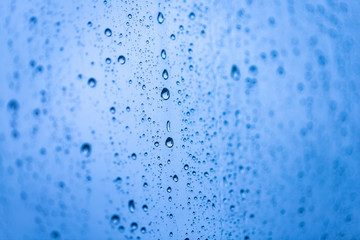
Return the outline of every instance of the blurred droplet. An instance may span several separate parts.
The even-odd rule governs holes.
[[[235,81],[236,79],[236,81],[240,79],[240,71],[236,65],[233,65],[231,69],[231,76]]]
[[[94,88],[96,85],[96,80],[94,78],[90,78],[88,81],[88,86],[91,86],[89,87]]]
[[[114,214],[111,218],[112,219],[110,219],[112,224],[115,225],[117,225],[120,221],[120,219],[118,215]]]
[[[89,157],[91,154],[91,145],[88,143],[84,143],[81,147],[81,152],[85,157]]]

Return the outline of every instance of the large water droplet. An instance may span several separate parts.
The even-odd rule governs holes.
[[[128,204],[129,210],[132,214],[135,210],[135,204],[134,200],[130,200]]]
[[[236,65],[233,65],[231,69],[231,76],[235,81],[236,79],[236,81],[240,79],[240,71]]]
[[[106,30],[105,28],[104,34],[108,37],[109,37],[113,34],[112,33],[111,29],[107,28]]]
[[[165,145],[170,148],[173,147],[174,143],[173,139],[170,137],[168,137],[165,142]]]
[[[88,86],[92,88],[94,88],[96,85],[96,80],[94,78],[90,78],[88,81]]]
[[[165,59],[166,57],[166,51],[164,49],[161,51],[161,55],[162,59]]]
[[[81,152],[85,157],[89,157],[91,154],[91,145],[88,143],[84,143],[81,147]]]
[[[122,55],[118,57],[118,62],[123,65],[124,63],[125,65],[126,60],[124,56]]]
[[[162,77],[165,79],[163,80],[167,80],[169,76],[168,71],[165,69],[162,74]]]
[[[159,11],[157,18],[158,23],[161,24],[164,22],[164,15],[160,12]]]
[[[164,88],[161,93],[161,97],[165,100],[168,100],[170,97],[170,93],[168,89],[166,88]]]

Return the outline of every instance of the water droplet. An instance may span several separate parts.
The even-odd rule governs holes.
[[[104,34],[108,37],[109,37],[113,34],[112,33],[111,29],[107,28],[106,30],[105,28]]]
[[[170,40],[175,40],[176,38],[174,34],[171,34],[170,38],[172,39]]]
[[[184,166],[184,170],[188,170],[189,169],[189,165],[185,164]]]
[[[162,59],[165,59],[166,57],[166,51],[164,49],[161,51],[161,55]]]
[[[132,14],[128,14],[128,18],[131,19],[132,19]]]
[[[124,56],[122,55],[118,57],[118,61],[121,65],[125,64],[126,60]]]
[[[94,88],[96,85],[96,80],[94,78],[90,78],[88,81],[88,86],[91,86],[89,87]]]
[[[144,212],[147,212],[148,210],[148,206],[147,205],[143,205],[142,209],[143,209]]]
[[[161,97],[165,100],[168,100],[170,97],[170,93],[168,89],[166,88],[164,88],[161,93]]]
[[[170,148],[173,147],[174,143],[173,139],[170,137],[168,137],[165,142],[165,145]]]
[[[84,143],[81,147],[81,152],[85,157],[89,157],[91,153],[91,145],[88,143]]]
[[[105,61],[107,64],[111,64],[111,58],[106,58]]]
[[[174,174],[173,179],[175,182],[178,182],[178,177],[179,176],[175,175]]]
[[[165,79],[163,80],[167,80],[169,76],[168,71],[165,69],[162,74],[162,77]]]
[[[168,187],[167,190],[168,193],[171,193],[172,190],[171,187]]]
[[[167,121],[166,128],[169,133],[170,131],[170,121]]]
[[[189,17],[192,21],[193,20],[195,19],[195,15],[192,11],[189,15]]]
[[[111,107],[110,110],[110,111],[113,115],[116,111],[115,107]]]
[[[231,69],[231,76],[235,81],[236,79],[236,81],[240,79],[240,71],[236,65],[233,65]]]
[[[140,231],[141,231],[141,233],[145,234],[146,232],[146,228],[144,227],[142,227]]]
[[[128,204],[129,210],[132,214],[135,210],[135,204],[134,200],[130,200]]]
[[[131,156],[132,159],[135,160],[137,159],[137,156],[134,152]]]
[[[154,144],[155,147],[158,147],[159,146],[159,142],[156,141]]]
[[[8,104],[8,108],[10,111],[14,111],[15,112],[19,109],[19,105],[17,101],[14,99],[13,99],[9,101]]]
[[[157,18],[158,23],[161,24],[164,22],[164,15],[160,12],[159,11]]]
[[[121,233],[125,231],[125,227],[121,225],[121,227],[120,225],[118,229]]]
[[[132,222],[130,226],[132,231],[134,231],[138,228],[138,224],[135,222],[133,222],[133,224]]]
[[[112,224],[117,225],[120,221],[120,219],[118,215],[114,214],[111,218],[112,219],[110,219]]]

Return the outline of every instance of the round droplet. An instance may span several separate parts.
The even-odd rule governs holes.
[[[170,121],[167,121],[166,128],[169,133],[170,131]]]
[[[118,215],[114,214],[111,218],[112,219],[110,219],[112,224],[117,225],[120,221],[120,219]]]
[[[133,224],[132,222],[130,226],[132,231],[134,231],[138,228],[138,224],[135,222],[133,222]]]
[[[172,190],[171,187],[168,187],[167,190],[168,193],[171,193]]]
[[[132,214],[135,210],[135,204],[134,200],[130,200],[128,204],[129,210]]]
[[[115,114],[116,110],[115,107],[111,107],[110,110],[111,113],[114,114]]]
[[[175,182],[178,182],[178,177],[179,176],[175,175],[174,174],[173,179]]]
[[[120,225],[118,229],[121,233],[125,231],[125,227],[121,225],[121,227]]]
[[[81,152],[85,157],[89,157],[91,153],[91,145],[88,143],[84,143],[81,147]]]
[[[165,59],[166,57],[166,51],[164,49],[161,51],[161,55],[162,59]]]
[[[126,60],[124,56],[122,55],[118,57],[118,61],[121,65],[125,64]]]
[[[189,165],[187,164],[184,165],[184,170],[188,170],[189,169]]]
[[[189,15],[189,17],[192,21],[193,20],[195,19],[195,15],[192,11]]]
[[[141,233],[145,234],[146,232],[146,228],[144,227],[142,227],[140,231],[141,231]]]
[[[105,61],[107,64],[111,64],[111,58],[106,58]]]
[[[91,86],[89,87],[94,88],[96,85],[96,80],[94,78],[90,78],[88,81],[88,86]]]
[[[19,105],[17,101],[18,100],[13,99],[9,101],[8,104],[8,109],[11,111],[15,112],[19,109]]]
[[[168,137],[165,142],[165,145],[170,148],[173,147],[174,143],[173,139],[170,137]]]
[[[163,80],[167,80],[169,76],[168,71],[165,69],[162,74],[162,77],[165,79]]]
[[[108,37],[109,37],[113,34],[112,33],[111,29],[107,28],[106,30],[105,28],[104,34]]]
[[[159,11],[157,18],[158,23],[161,24],[164,22],[164,15],[160,12]]]
[[[137,156],[134,152],[131,156],[132,159],[135,160],[137,159]]]
[[[231,69],[231,76],[235,81],[236,79],[236,81],[240,79],[240,71],[236,65],[233,65]]]
[[[164,88],[161,93],[161,97],[165,100],[168,100],[170,97],[170,93],[168,89],[166,88]]]
[[[176,38],[174,34],[171,34],[170,38],[172,39],[170,40],[175,40]]]

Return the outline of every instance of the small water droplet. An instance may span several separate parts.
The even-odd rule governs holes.
[[[89,157],[91,153],[91,145],[88,143],[84,143],[81,147],[81,152],[85,157]]]
[[[106,58],[105,61],[107,64],[111,64],[111,58]]]
[[[231,69],[231,76],[235,81],[236,79],[236,81],[240,79],[240,71],[236,65],[233,65]]]
[[[88,86],[92,88],[94,88],[96,85],[96,80],[94,78],[90,78],[88,81]]]
[[[111,107],[110,110],[111,113],[114,114],[115,114],[116,110],[115,107]]]
[[[104,34],[108,37],[109,37],[113,34],[112,33],[111,29],[107,28],[106,30],[105,28]]]
[[[137,159],[137,156],[134,152],[131,156],[132,159],[135,160]]]
[[[135,204],[134,200],[130,200],[128,204],[129,210],[132,214],[135,210]]]
[[[168,100],[170,97],[170,93],[168,89],[166,88],[164,88],[161,93],[161,97],[165,100]]]
[[[148,210],[148,206],[147,205],[143,205],[142,209],[143,209],[144,212],[147,212]]]
[[[161,55],[162,59],[165,59],[166,57],[166,51],[164,49],[161,51]]]
[[[170,40],[175,40],[176,38],[174,34],[171,34],[170,38],[172,39]]]
[[[168,71],[165,69],[162,74],[162,77],[165,79],[163,80],[167,80],[169,76]]]
[[[144,227],[142,227],[140,231],[141,231],[141,233],[145,234],[146,232],[146,228]]]
[[[175,182],[178,182],[178,177],[179,176],[175,175],[174,174],[173,179]]]
[[[121,65],[125,64],[126,60],[124,56],[122,55],[118,57],[118,61]]]
[[[158,23],[161,24],[164,22],[164,15],[160,12],[159,11],[157,18]]]
[[[121,233],[125,231],[125,227],[121,225],[121,227],[120,225],[118,229]]]
[[[120,221],[120,219],[118,215],[114,214],[111,218],[111,222],[112,224],[117,225]]]
[[[173,139],[170,137],[168,137],[165,142],[165,145],[170,148],[173,147],[174,143]]]
[[[184,165],[184,170],[188,170],[189,169],[189,165],[187,164]]]
[[[170,121],[167,121],[166,128],[169,133],[170,131]]]
[[[8,108],[10,111],[14,111],[15,112],[19,109],[19,105],[17,101],[14,99],[13,99],[9,101],[8,104]]]
[[[168,193],[171,193],[172,190],[171,187],[168,187],[167,190]]]
[[[195,19],[195,15],[192,11],[189,15],[189,17],[192,21],[193,20]]]

